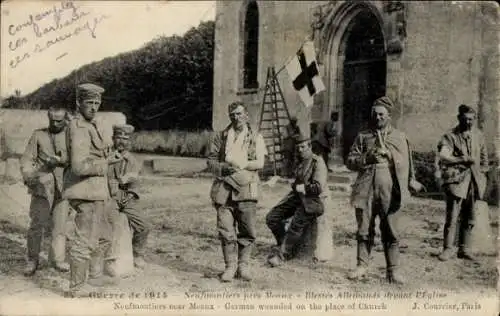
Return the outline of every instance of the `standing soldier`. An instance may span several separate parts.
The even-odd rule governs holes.
[[[387,279],[390,283],[405,283],[397,269],[399,264],[399,236],[397,228],[397,221],[400,214],[399,210],[410,195],[409,189],[417,191],[422,190],[422,185],[415,179],[412,158],[408,140],[404,133],[391,126],[390,111],[393,107],[393,102],[387,97],[382,97],[374,101],[371,114],[372,124],[371,129],[359,133],[354,142],[347,159],[347,168],[359,172],[353,187],[351,201],[355,210],[358,229],[357,234],[358,243],[357,250],[357,268],[349,274],[349,279],[360,279],[366,275],[369,259],[375,236],[375,220],[378,215],[380,219],[380,228],[386,263]]]
[[[286,127],[285,135],[284,140],[284,150],[287,172],[287,176],[293,176],[296,164],[296,140],[300,133],[300,128],[297,123],[298,119],[294,116],[290,118],[290,123]]]
[[[78,113],[70,122],[67,135],[68,141],[70,166],[65,174],[63,198],[68,199],[70,206],[76,211],[75,222],[75,236],[70,251],[70,286],[68,295],[74,297],[87,296],[90,290],[87,283],[87,274],[92,256],[97,258],[100,251],[106,252],[111,244],[110,228],[105,219],[105,203],[109,198],[106,176],[108,171],[108,163],[115,163],[119,161],[114,155],[106,155],[106,145],[103,139],[102,133],[96,124],[94,119],[101,104],[101,95],[105,90],[95,84],[85,83],[77,87],[77,102]]]
[[[28,258],[24,273],[27,276],[32,276],[39,267],[39,256],[44,233],[53,225],[52,231],[51,264],[58,270],[62,272],[69,272],[69,265],[64,262],[65,252],[65,233],[67,216],[63,218],[58,218],[58,213],[64,213],[64,206],[61,200],[63,185],[63,173],[67,162],[66,139],[65,132],[66,126],[64,109],[52,108],[48,110],[49,127],[35,130],[30,139],[20,162],[23,178],[32,196],[30,207],[30,224],[27,236],[27,242]],[[55,209],[59,209],[63,212],[56,212]]]
[[[230,282],[237,274],[241,279],[249,281],[251,277],[248,268],[252,247],[256,238],[256,211],[259,194],[259,179],[258,170],[263,169],[265,156],[267,152],[264,140],[261,134],[252,130],[248,122],[248,113],[244,104],[239,101],[229,104],[228,111],[231,123],[226,129],[216,134],[212,141],[207,163],[209,169],[216,176],[211,189],[211,198],[214,206],[217,211],[217,227],[221,241],[225,264],[225,270],[220,277],[223,282]]]
[[[486,179],[485,174],[488,170],[488,155],[483,134],[474,124],[476,117],[475,110],[466,105],[460,105],[458,109],[458,125],[442,137],[439,143],[438,148],[440,163],[443,167],[441,176],[446,196],[446,218],[444,230],[444,239],[443,250],[438,258],[442,261],[448,260],[453,252],[452,247],[456,233],[457,219],[460,218],[458,259],[474,260],[470,252],[470,240],[475,217],[474,208],[476,201],[483,199],[486,187]]]
[[[297,149],[300,161],[297,167],[296,179],[292,185],[292,191],[273,208],[266,216],[266,222],[268,226],[277,240],[278,252],[270,256],[268,260],[269,264],[274,267],[282,264],[284,260],[289,260],[293,255],[293,251],[303,235],[304,228],[313,223],[315,219],[318,219],[318,238],[315,251],[315,259],[323,261],[329,258],[332,251],[333,244],[327,242],[332,240],[331,228],[327,220],[330,216],[322,216],[325,211],[329,211],[326,203],[329,198],[329,189],[327,185],[327,169],[324,160],[319,156],[313,154],[311,146],[310,139],[301,135],[297,140]],[[287,231],[285,231],[284,221],[289,218],[293,218]],[[329,231],[331,234],[324,234]],[[320,240],[325,239],[326,243]]]
[[[328,169],[328,171],[332,171],[329,165],[329,156],[333,146],[336,134],[337,125],[338,117],[338,112],[332,112],[329,122],[319,122],[316,127],[316,131],[313,137],[313,150],[315,154],[322,157]]]
[[[134,265],[139,268],[144,268],[146,264],[144,260],[144,248],[147,242],[147,238],[150,231],[150,226],[143,214],[140,213],[137,208],[137,201],[139,197],[137,190],[138,175],[140,170],[140,165],[136,159],[129,151],[130,143],[130,137],[134,130],[134,126],[127,125],[117,125],[113,126],[113,149],[116,153],[117,157],[121,158],[121,161],[115,164],[108,169],[108,182],[111,198],[116,201],[119,211],[123,213],[127,216],[130,226],[133,231],[133,237],[132,241],[134,260]]]

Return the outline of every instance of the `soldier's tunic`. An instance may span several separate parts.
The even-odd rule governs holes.
[[[228,142],[228,136],[232,129],[230,125],[224,131],[217,133],[212,141],[207,163],[208,167],[216,177],[213,183],[210,195],[215,208],[217,209],[217,226],[220,238],[223,244],[236,242],[243,246],[248,246],[254,243],[256,237],[255,218],[257,202],[260,196],[259,189],[259,177],[257,171],[242,170],[235,173],[226,173],[225,171]],[[244,155],[250,162],[256,160],[258,156],[267,154],[267,152],[262,135],[252,132],[248,126],[240,135],[244,137],[243,144],[243,148],[234,150]]]
[[[452,247],[457,227],[457,221],[460,217],[459,240],[459,247],[463,249],[470,247],[470,236],[475,220],[473,211],[475,202],[483,199],[486,188],[486,178],[485,174],[488,170],[488,155],[483,134],[479,129],[474,128],[468,133],[462,133],[457,126],[442,137],[438,145],[438,152],[446,151],[456,158],[465,155],[471,156],[475,161],[470,167],[463,164],[442,165],[442,178],[444,190],[446,194],[446,219],[444,231],[444,248]]]
[[[110,246],[111,236],[110,222],[105,218],[105,202],[110,198],[106,176],[108,171],[108,163],[106,159],[107,146],[102,137],[102,133],[94,122],[89,122],[79,115],[70,122],[67,135],[68,139],[70,166],[64,176],[64,189],[63,198],[68,199],[71,207],[77,212],[75,217],[76,233],[70,250],[72,269],[72,273],[84,271],[81,266],[77,269],[73,269],[73,265],[88,265],[91,256],[99,247],[106,248]],[[85,275],[80,275],[76,278],[71,278],[70,288],[76,288],[84,284],[86,280]]]
[[[54,221],[51,221],[53,209],[60,203],[63,187],[63,178],[64,168],[67,162],[66,137],[64,128],[60,133],[51,133],[48,128],[34,130],[20,161],[22,174],[26,184],[32,197],[30,205],[30,225],[28,231],[27,237],[28,259],[38,261],[44,231],[49,230],[52,223],[52,232],[53,236],[64,235],[67,216],[62,219],[54,214]],[[46,157],[57,155],[61,157],[61,164],[54,167],[48,166],[45,162]],[[51,256],[56,255],[52,249]]]
[[[380,231],[385,250],[394,249],[393,255],[397,256],[396,249],[399,239],[397,223],[400,213],[400,209],[410,195],[408,188],[410,181],[414,180],[414,172],[411,152],[408,141],[404,133],[392,127],[388,126],[382,133],[382,142],[393,157],[379,163],[370,163],[366,161],[367,154],[376,146],[381,146],[377,140],[376,130],[367,130],[360,132],[356,138],[347,158],[347,167],[353,171],[357,171],[358,175],[353,187],[351,202],[356,211],[356,219],[358,228],[357,233],[358,241],[365,241],[369,243],[367,251],[358,251],[358,264],[366,265],[375,234],[375,222],[376,216],[380,216]],[[386,253],[386,259],[388,267],[392,264],[397,264],[397,258],[390,259]]]
[[[144,256],[144,250],[151,227],[150,223],[146,219],[143,213],[137,209],[139,196],[137,189],[137,179],[124,185],[120,185],[119,178],[126,174],[138,174],[141,168],[140,164],[129,151],[122,153],[122,161],[111,165],[108,170],[108,185],[111,198],[116,202],[117,209],[127,216],[130,226],[133,231],[133,237],[132,241],[134,256]]]
[[[300,193],[293,190],[286,195],[266,216],[266,222],[276,239],[282,255],[287,259],[292,257],[296,246],[303,234],[305,228],[310,225],[316,220],[317,228],[317,236],[314,254],[315,258],[321,261],[327,260],[331,258],[333,252],[331,222],[331,218],[330,214],[332,210],[329,204],[329,189],[327,185],[327,169],[324,160],[319,156],[313,154],[311,158],[300,162],[297,168],[297,175],[295,181],[292,186],[294,188],[301,183],[305,185],[306,194]],[[284,221],[289,218],[292,218],[290,225],[286,231]]]

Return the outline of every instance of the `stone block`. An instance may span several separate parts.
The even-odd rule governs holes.
[[[494,255],[496,252],[496,246],[495,242],[496,237],[492,230],[490,218],[490,210],[488,205],[484,202],[480,202],[476,204],[476,216],[475,223],[474,227],[472,231],[471,246],[472,251],[479,254],[490,255]]]
[[[16,182],[22,182],[22,177],[20,169],[20,164],[19,159],[15,158],[8,158],[5,163],[5,175],[4,173],[5,178]]]
[[[297,258],[313,258],[319,261],[327,261],[332,259],[333,255],[333,210],[328,203],[325,208],[326,212],[314,220],[305,230],[300,244],[298,245]]]
[[[120,276],[124,276],[128,275],[133,274],[134,270],[133,256],[132,243],[132,231],[129,225],[128,219],[126,215],[122,213],[119,213],[114,224],[113,233],[112,250],[113,256],[115,260],[112,264],[112,269]]]

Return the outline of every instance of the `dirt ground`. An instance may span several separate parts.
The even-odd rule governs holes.
[[[275,290],[300,291],[307,289],[349,289],[370,290],[391,288],[385,281],[383,252],[378,246],[374,254],[368,279],[364,282],[355,284],[346,278],[348,271],[355,266],[355,224],[354,213],[348,203],[348,196],[340,193],[333,194],[334,236],[335,255],[332,261],[315,265],[308,258],[293,260],[278,268],[271,268],[266,265],[266,258],[274,242],[271,233],[265,224],[265,214],[290,189],[285,184],[278,184],[274,187],[263,187],[263,200],[259,203],[257,226],[258,238],[251,262],[254,281],[250,283],[239,281],[222,285],[216,277],[223,269],[222,255],[216,229],[216,216],[208,197],[211,180],[204,178],[149,177],[142,180],[142,196],[141,207],[155,226],[148,240],[146,260],[151,264],[145,269],[120,282],[116,289],[129,290],[167,288],[171,291],[229,289]],[[469,263],[455,258],[444,264],[436,259],[441,247],[444,217],[442,201],[416,200],[402,210],[405,214],[400,224],[403,229],[402,268],[408,282],[403,288],[408,289],[434,288],[464,292],[474,291],[486,294],[494,293],[497,284],[496,253],[478,253],[478,263]],[[58,296],[68,284],[69,274],[61,275],[46,267],[32,278],[22,277],[22,270],[25,251],[26,215],[21,225],[8,220],[0,213],[0,296],[15,295]],[[491,228],[497,235],[498,221],[497,209],[491,208]]]

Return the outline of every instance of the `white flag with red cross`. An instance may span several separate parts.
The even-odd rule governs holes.
[[[286,65],[286,68],[290,78],[291,78],[293,87],[299,94],[306,107],[312,106],[314,101],[314,95],[326,89],[320,75],[315,53],[314,44],[312,41],[307,41],[302,46]]]

